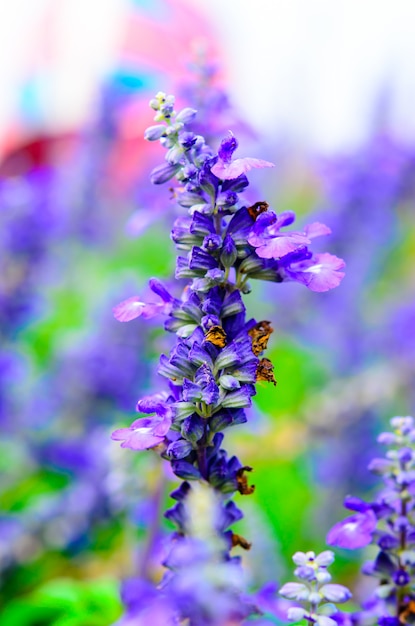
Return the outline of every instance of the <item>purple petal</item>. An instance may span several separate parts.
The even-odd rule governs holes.
[[[293,562],[297,565],[306,565],[308,562],[308,554],[299,551],[299,552],[294,553],[292,557]]]
[[[320,566],[327,566],[333,563],[334,559],[334,554],[331,550],[326,550],[316,556],[315,562]]]
[[[238,178],[241,174],[245,174],[253,168],[275,167],[273,163],[260,159],[248,157],[245,158],[237,159],[228,164],[220,159],[211,169],[211,172],[216,176],[222,180],[230,180]]]
[[[278,213],[278,218],[276,222],[276,226],[277,224],[279,229],[285,226],[287,226],[291,224],[295,221],[296,217],[296,214],[292,211],[285,211],[279,214]]]
[[[295,622],[299,621],[303,619],[307,612],[304,608],[300,607],[290,607],[287,611],[287,618],[291,621],[295,621]]]
[[[326,541],[328,545],[333,545],[347,549],[355,549],[363,547],[369,544],[372,539],[372,534],[376,527],[377,520],[372,510],[362,513],[358,513],[335,524],[329,532]]]
[[[281,234],[277,237],[263,241],[262,245],[256,248],[257,255],[262,258],[275,259],[279,259],[301,247],[305,246],[311,242],[306,236],[299,233]],[[248,239],[249,243],[252,243],[249,238]]]
[[[165,414],[158,422],[154,424],[153,431],[155,435],[162,437],[166,435],[170,428],[172,423],[172,412],[170,408],[167,408]]]
[[[287,268],[287,272],[292,279],[304,284],[313,291],[320,292],[327,291],[338,286],[345,275],[341,270],[345,265],[343,260],[335,256],[328,253],[317,254],[307,265],[299,266],[297,270],[294,266]]]
[[[168,395],[167,392],[157,392],[159,393],[152,394],[145,396],[138,401],[136,407],[136,411],[144,413],[150,413],[157,412],[159,408],[163,408]]]
[[[171,425],[171,412],[169,409],[164,417],[157,416],[152,418],[141,418],[134,421],[129,428],[125,428],[114,431],[111,436],[112,440],[123,441],[120,447],[129,448],[136,450],[144,450],[155,446],[162,442]]]
[[[304,230],[306,235],[311,239],[317,237],[330,234],[332,232],[330,228],[323,224],[318,222],[316,222],[306,226]]]
[[[163,439],[164,437],[153,435],[152,420],[150,419],[143,419],[141,420],[136,420],[129,428],[125,428],[114,431],[111,436],[112,439],[118,441],[123,441],[120,447],[127,447],[136,450],[142,450],[157,446]]]
[[[131,427],[126,427],[128,428],[124,428],[116,430],[111,434],[111,439],[117,441],[123,441],[129,437],[131,433]]]
[[[156,315],[163,314],[167,315],[169,311],[165,304],[166,303],[146,303],[141,316],[145,319],[150,319]]]
[[[139,431],[131,433],[130,437],[121,444],[121,447],[125,448],[129,448],[137,451],[149,449],[158,445],[163,441],[164,437],[154,435],[150,432]]]
[[[307,591],[307,587],[301,583],[290,582],[292,583],[287,583],[280,588],[278,592],[281,595],[289,599],[297,599],[298,594],[302,594],[305,591]]]
[[[277,215],[274,211],[268,210],[265,212],[260,214],[254,224],[251,232],[257,235],[263,235],[265,231],[268,227],[279,222]],[[278,229],[281,227],[279,225]]]
[[[345,602],[350,599],[352,595],[349,589],[343,585],[335,584],[326,584],[321,587],[319,591],[324,597],[327,601],[336,603],[340,603]]]
[[[144,302],[142,302],[139,296],[134,296],[123,301],[113,308],[113,312],[114,316],[118,321],[123,322],[127,322],[132,320],[142,315],[144,309],[146,305]]]
[[[361,499],[357,497],[353,496],[346,496],[344,500],[344,507],[350,510],[360,512],[364,512],[370,509],[370,505]]]
[[[149,282],[149,285],[152,291],[158,295],[165,303],[169,303],[170,302],[174,299],[164,286],[159,280],[155,278],[151,278]]]
[[[238,145],[237,139],[230,132],[229,136],[222,140],[218,152],[219,159],[220,159],[225,163],[230,163],[233,153],[237,149]]]

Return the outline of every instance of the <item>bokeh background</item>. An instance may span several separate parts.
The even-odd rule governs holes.
[[[198,127],[216,146],[229,129],[240,139],[239,153],[275,161],[276,169],[252,173],[251,201],[266,199],[276,211],[296,210],[300,222],[322,220],[334,231],[323,247],[346,260],[347,274],[339,289],[323,294],[309,292],[299,284],[255,285],[247,303],[252,316],[271,320],[275,330],[268,355],[275,364],[277,388],[260,385],[249,423],[228,434],[229,448],[254,469],[256,493],[238,503],[247,514],[239,529],[254,545],[243,557],[254,590],[270,580],[285,582],[294,550],[324,549],[326,532],[341,516],[344,495],[366,496],[377,485],[365,468],[377,449],[375,439],[389,417],[414,411],[415,299],[415,191],[414,44],[415,5],[409,1],[257,0],[254,5],[247,0],[88,0],[3,0],[1,4],[0,118],[0,626],[107,626],[120,617],[119,581],[138,573],[149,529],[162,535],[170,530],[161,515],[173,479],[152,452],[134,453],[109,440],[111,431],[134,420],[137,398],[157,388],[155,362],[170,342],[155,321],[120,324],[112,318],[112,307],[127,296],[146,293],[149,277],[171,278],[175,252],[168,236],[174,212],[168,187],[151,188],[148,172],[164,158],[160,147],[143,142],[143,130],[153,122],[147,101],[159,90],[176,94],[179,103],[199,109]],[[360,591],[359,567],[365,554],[339,552],[337,567],[339,580]],[[154,554],[154,580],[161,574]]]

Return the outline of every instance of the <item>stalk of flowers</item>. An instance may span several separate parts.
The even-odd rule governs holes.
[[[337,626],[337,621],[330,616],[336,615],[338,620],[340,611],[336,608],[336,603],[343,603],[350,599],[352,595],[348,588],[338,584],[331,583],[331,576],[327,569],[334,561],[334,554],[330,551],[324,551],[316,556],[314,552],[298,552],[293,555],[293,561],[297,566],[294,573],[300,582],[288,582],[280,588],[279,592],[283,597],[297,602],[301,606],[291,606],[287,612],[287,617],[290,621],[297,622],[304,619],[311,626],[315,624],[319,626]]]
[[[169,381],[168,389],[142,398],[137,405],[137,411],[151,416],[137,419],[130,427],[115,431],[111,437],[132,450],[154,449],[171,464],[173,472],[185,482],[171,495],[178,503],[165,514],[177,527],[176,539],[186,537],[185,502],[192,490],[191,481],[207,482],[221,497],[222,509],[220,531],[227,544],[222,558],[229,560],[229,550],[236,545],[249,549],[250,543],[231,531],[229,527],[243,515],[230,498],[237,491],[243,495],[251,494],[254,488],[248,484],[247,473],[253,468],[243,465],[236,456],[230,458],[222,445],[226,428],[247,422],[245,410],[250,406],[257,380],[276,384],[271,361],[262,356],[273,330],[269,321],[246,320],[242,294],[250,293],[249,279],[260,279],[277,282],[297,281],[316,291],[325,291],[338,285],[343,276],[344,261],[326,253],[314,255],[309,248],[313,238],[330,232],[326,226],[316,223],[305,227],[303,231],[284,231],[284,227],[292,223],[295,217],[290,211],[277,216],[263,200],[247,206],[240,195],[249,184],[245,173],[254,168],[272,167],[272,163],[253,158],[232,159],[238,144],[232,133],[222,141],[217,155],[206,143],[203,137],[187,130],[197,112],[187,107],[178,113],[174,112],[174,97],[160,93],[149,103],[156,112],[156,124],[146,130],[145,137],[149,140],[159,140],[167,150],[165,163],[152,170],[152,183],[161,184],[175,177],[179,184],[173,189],[174,199],[187,212],[175,221],[171,235],[180,253],[176,266],[176,279],[188,282],[180,297],[174,297],[157,279],[151,279],[150,287],[160,300],[146,303],[139,297],[131,297],[114,308],[114,316],[123,323],[139,316],[150,318],[158,314],[166,315],[165,329],[176,334],[176,343],[168,356],[161,355],[158,373]]]
[[[415,590],[414,582],[415,560],[415,423],[413,417],[395,417],[391,419],[392,432],[381,433],[377,441],[388,446],[386,458],[374,458],[369,466],[369,470],[380,476],[384,484],[382,489],[373,502],[366,502],[356,497],[348,496],[345,500],[345,506],[354,512],[353,515],[338,523],[330,530],[327,539],[328,544],[348,549],[362,548],[371,543],[377,545],[378,553],[375,559],[364,564],[363,573],[378,579],[375,595],[364,607],[364,612],[354,617],[357,623],[371,619],[371,624],[376,622],[383,626],[398,625],[412,620],[415,614]]]
[[[245,584],[245,575],[236,560],[223,560],[223,553],[227,549],[219,529],[222,522],[223,511],[220,496],[205,483],[195,483],[187,498],[183,502],[183,513],[186,536],[174,544],[167,558],[167,565],[171,570],[157,589],[142,578],[131,579],[124,584],[122,593],[127,609],[117,626],[153,624],[157,626],[177,625],[178,616],[186,616],[190,624],[212,626],[230,626],[240,624],[245,617],[252,614],[254,609],[248,597],[242,599],[241,595]]]

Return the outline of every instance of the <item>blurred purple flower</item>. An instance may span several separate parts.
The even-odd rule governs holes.
[[[376,517],[372,510],[367,511],[353,515],[339,522],[332,527],[326,538],[327,544],[347,549],[354,549],[361,548],[371,543],[374,531],[376,527],[377,521]]]

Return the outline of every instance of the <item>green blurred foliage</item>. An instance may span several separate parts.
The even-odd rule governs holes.
[[[35,591],[24,598],[12,601],[0,614],[0,626],[54,626],[109,626],[121,615],[121,605],[118,592],[118,584],[112,580],[98,578],[92,581],[78,581],[63,578],[56,579],[38,587]]]

